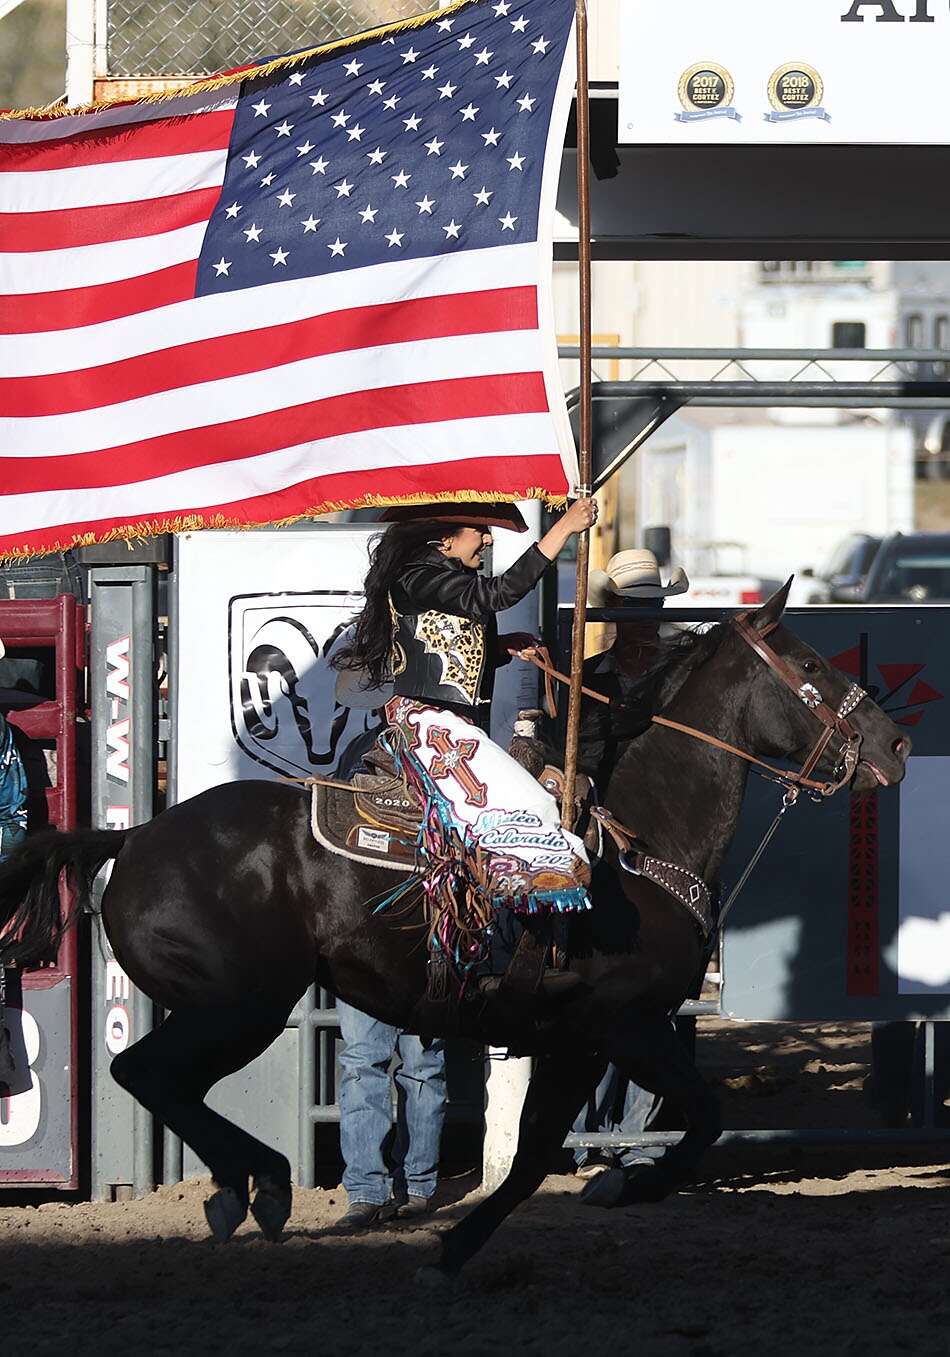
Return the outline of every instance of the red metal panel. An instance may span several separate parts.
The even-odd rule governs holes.
[[[42,701],[23,696],[15,699],[6,707],[7,720],[29,738],[56,741],[56,784],[45,791],[50,823],[64,832],[77,827],[77,760],[76,737],[77,697],[85,661],[85,615],[72,595],[61,595],[53,600],[0,600],[0,635],[8,652],[27,647],[53,647],[55,656],[55,701]],[[70,1168],[66,1174],[38,1165],[33,1169],[0,1169],[0,1184],[15,1186],[52,1185],[69,1190],[78,1186],[79,1085],[78,1081],[79,1025],[78,1000],[78,939],[75,929],[68,931],[53,965],[23,974],[23,991],[48,990],[70,977],[69,996],[70,1136]]]
[[[878,800],[876,794],[852,795],[850,803],[848,930],[847,959],[847,992],[848,996],[873,997],[879,995],[879,960],[880,956]]]

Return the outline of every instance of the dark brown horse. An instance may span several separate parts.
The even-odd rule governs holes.
[[[171,1013],[164,1023],[114,1059],[116,1080],[194,1149],[209,1167],[217,1187],[206,1208],[216,1238],[228,1238],[250,1209],[268,1237],[277,1238],[291,1210],[290,1168],[286,1159],[210,1109],[203,1100],[214,1083],[253,1060],[277,1037],[299,996],[315,979],[348,1002],[390,1024],[410,1027],[426,983],[426,955],[403,915],[374,914],[365,902],[392,887],[393,874],[327,854],[311,837],[308,793],[294,786],[245,781],[217,787],[127,832],[87,831],[29,841],[0,868],[0,961],[27,964],[49,953],[62,930],[56,880],[65,866],[84,899],[100,866],[115,859],[102,904],[103,922],[118,960],[136,985]],[[522,1116],[518,1151],[506,1182],[441,1237],[441,1259],[429,1276],[455,1275],[517,1204],[538,1188],[581,1103],[608,1058],[635,1081],[683,1108],[690,1129],[655,1165],[632,1171],[620,1200],[656,1200],[686,1181],[721,1129],[716,1101],[693,1067],[667,1020],[698,980],[704,943],[690,912],[648,879],[619,870],[615,856],[595,874],[593,911],[572,921],[568,951],[578,984],[558,999],[539,997],[531,1012],[514,1021],[499,998],[475,996],[463,1005],[460,1024],[470,1036],[536,1054],[535,1069]],[[832,710],[849,701],[848,680],[780,624],[788,586],[751,617],[752,641],[728,624],[678,643],[651,679],[645,732],[629,743],[618,762],[605,799],[612,813],[635,830],[654,856],[683,865],[713,885],[738,821],[749,764],[729,752],[648,721],[650,709],[762,758],[805,762],[823,728],[816,719],[815,690]],[[867,791],[902,779],[910,743],[869,698],[850,714],[854,756],[847,769],[852,790]],[[830,778],[842,762],[844,737],[835,729],[812,776]],[[763,636],[786,669],[782,676],[756,653],[753,638]]]

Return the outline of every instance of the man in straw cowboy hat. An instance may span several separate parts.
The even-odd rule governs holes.
[[[659,657],[661,622],[655,615],[668,598],[684,594],[690,586],[684,569],[674,566],[665,585],[654,553],[643,548],[618,551],[608,561],[606,571],[592,570],[589,577],[588,606],[592,608],[622,608],[631,618],[615,624],[615,639],[608,649],[585,661],[583,685],[611,699],[613,709],[586,698],[583,704],[580,740],[582,770],[593,778],[603,796],[619,741],[629,733],[617,719],[616,703],[622,703]]]
[[[611,698],[612,707],[584,698],[580,735],[581,767],[595,780],[602,798],[621,740],[630,734],[617,714],[617,704],[623,704],[641,679],[659,659],[661,622],[656,614],[668,598],[684,594],[690,586],[683,568],[674,567],[664,585],[655,555],[645,548],[619,551],[608,561],[606,571],[593,570],[589,578],[588,601],[591,608],[622,608],[630,617],[615,623],[615,639],[610,648],[584,662],[584,686]],[[584,1105],[573,1126],[576,1133],[609,1132],[632,1136],[643,1132],[660,1111],[660,1099],[626,1079],[612,1063]],[[610,1166],[611,1154],[577,1149],[574,1156],[580,1176],[589,1177]],[[623,1167],[653,1162],[663,1148],[628,1148],[618,1154]]]

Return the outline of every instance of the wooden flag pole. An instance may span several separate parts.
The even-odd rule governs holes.
[[[590,133],[589,120],[587,0],[576,0],[577,79],[576,87],[577,165],[580,322],[579,483],[577,497],[590,497],[592,478],[591,238],[589,189]],[[587,602],[590,535],[587,529],[577,537],[576,591],[573,624],[562,808],[562,826],[570,828],[573,821],[574,793],[577,769]]]

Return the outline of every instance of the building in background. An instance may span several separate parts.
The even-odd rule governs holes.
[[[773,579],[821,567],[848,533],[908,531],[915,526],[914,462],[940,472],[950,458],[950,419],[932,412],[782,408],[769,411],[685,410],[651,438],[623,472],[617,513],[620,546],[638,545],[644,527],[666,522],[672,529],[674,557],[694,575],[760,576]],[[592,285],[594,332],[622,345],[643,348],[946,349],[950,365],[950,263],[943,261],[841,261],[594,261]],[[578,328],[576,270],[572,264],[557,264],[554,286],[560,334],[573,338]],[[648,368],[639,360],[595,360],[595,380],[666,376],[659,366]],[[757,377],[789,380],[802,364],[778,361],[756,364]],[[711,377],[711,365],[675,361],[678,377]],[[876,361],[849,365],[849,378],[869,381],[881,367]],[[578,384],[577,363],[561,364],[566,387]],[[929,361],[926,375],[943,376],[943,363]],[[819,476],[825,488],[820,513],[814,490]],[[782,495],[758,493],[781,483]]]
[[[950,356],[950,263],[847,261],[596,261],[593,270],[593,329],[600,342],[639,347],[947,348]],[[674,529],[674,553],[694,570],[749,568],[771,574],[820,563],[826,528],[806,536],[776,526],[765,551],[729,528],[714,506],[723,489],[712,482],[712,467],[724,468],[727,448],[755,443],[759,477],[781,476],[785,504],[807,504],[815,458],[866,443],[867,456],[841,453],[857,480],[853,513],[840,515],[844,534],[867,505],[876,531],[913,526],[912,488],[907,483],[908,430],[918,459],[936,467],[945,452],[950,460],[950,433],[944,416],[787,409],[740,416],[731,411],[683,413],[626,468],[612,514],[617,520],[620,545],[638,543],[643,527],[663,515]],[[154,87],[424,11],[436,0],[295,0],[248,9],[240,0],[193,0],[183,17],[179,7],[152,0],[99,0],[95,24],[94,65],[86,71],[98,94],[133,95]],[[64,85],[65,0],[24,0],[0,22],[0,106],[52,102]],[[619,75],[620,0],[590,0],[590,73],[594,98],[614,99]],[[557,263],[554,283],[557,330],[568,341],[579,333],[576,265]],[[595,379],[630,378],[643,367],[639,361],[595,360]],[[709,366],[677,362],[677,376],[709,376]],[[561,372],[567,390],[579,384],[578,364],[564,361]],[[789,368],[779,366],[760,375],[790,376]],[[572,226],[561,218],[558,235],[570,237]],[[853,369],[854,378],[871,377],[872,370]],[[641,375],[664,376],[657,367]]]

